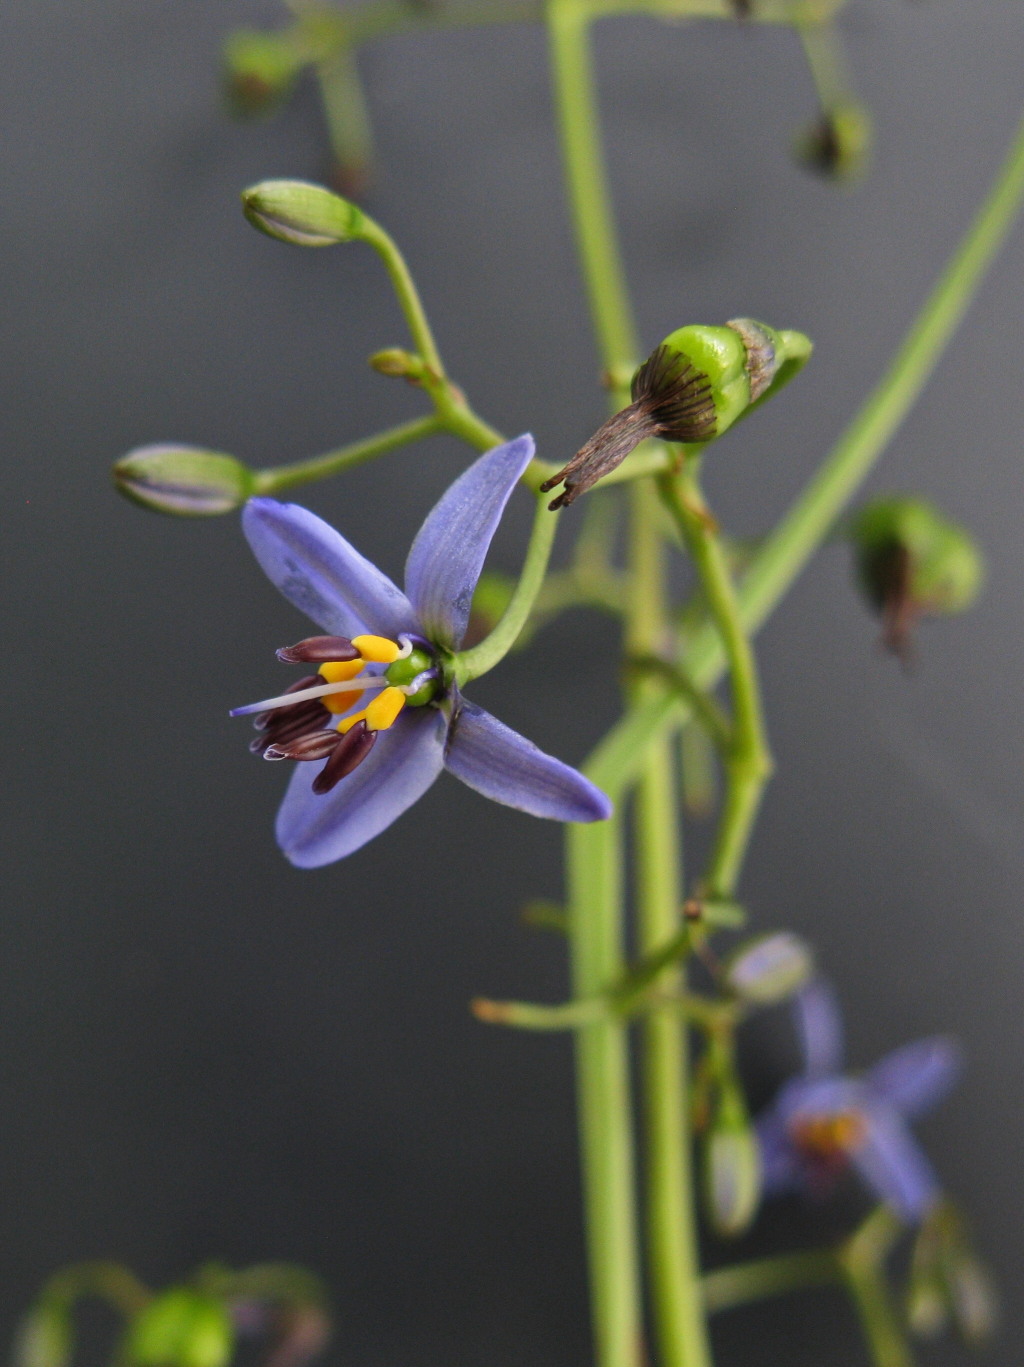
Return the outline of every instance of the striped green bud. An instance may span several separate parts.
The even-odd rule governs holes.
[[[618,466],[641,441],[654,437],[671,442],[700,446],[720,436],[740,418],[775,393],[801,369],[811,354],[812,344],[803,333],[775,329],[751,319],[738,318],[722,326],[690,325],[676,330],[663,340],[634,375],[631,386],[631,404],[608,420],[558,473],[539,487],[546,492],[563,483],[563,491],[550,505],[552,509],[565,506]]]
[[[243,212],[250,223],[268,235],[295,245],[315,247],[331,246],[359,238],[366,223],[365,217],[355,205],[323,187],[306,181],[275,180],[258,183],[242,192]]]
[[[113,476],[119,492],[132,501],[153,511],[180,516],[212,516],[235,510],[247,501],[254,489],[254,474],[244,464],[232,456],[192,447],[169,444],[156,444],[132,450],[113,466]]]

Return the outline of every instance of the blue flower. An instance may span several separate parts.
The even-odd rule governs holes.
[[[960,1072],[961,1054],[954,1040],[939,1036],[922,1039],[892,1052],[862,1076],[842,1075],[842,1024],[831,986],[817,979],[794,998],[805,1063],[803,1073],[787,1082],[755,1123],[762,1156],[764,1189],[767,1193],[800,1190],[821,1194],[828,1192],[839,1175],[852,1165],[870,1191],[908,1223],[918,1224],[941,1196],[937,1177],[907,1123],[927,1111],[948,1092]]]
[[[300,760],[277,818],[276,835],[284,854],[298,867],[317,867],[349,855],[386,828],[426,791],[444,767],[484,796],[540,817],[583,823],[610,816],[610,800],[580,773],[552,757],[461,696],[444,665],[465,635],[474,590],[490,543],[508,499],[534,452],[532,437],[523,436],[483,455],[454,482],[425,520],[409,552],[404,593],[332,528],[303,507],[260,498],[246,504],[242,526],[260,565],[286,598],[330,635],[309,638],[277,653],[284,660],[318,667],[281,696],[235,710],[232,715],[255,713],[260,733],[251,748],[267,758]]]

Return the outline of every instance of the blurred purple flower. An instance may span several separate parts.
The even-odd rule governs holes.
[[[766,1194],[805,1189],[813,1194],[827,1194],[839,1176],[852,1165],[870,1191],[908,1223],[918,1224],[941,1195],[937,1177],[907,1123],[931,1108],[952,1088],[961,1068],[960,1048],[951,1038],[938,1036],[919,1040],[890,1053],[865,1074],[855,1077],[842,1074],[843,1052],[841,1017],[832,988],[821,980],[814,981],[793,999],[805,1062],[803,1073],[789,1080],[756,1122]]]
[[[581,823],[608,818],[610,801],[580,773],[544,752],[463,697],[444,671],[444,657],[459,648],[467,626],[474,589],[505,505],[535,450],[528,434],[484,454],[453,483],[427,517],[407,557],[405,594],[324,521],[301,507],[263,498],[250,500],[243,513],[243,529],[262,568],[286,598],[332,636],[313,638],[278,653],[288,661],[318,664],[321,672],[294,685],[291,694],[236,710],[233,715],[260,711],[257,723],[264,733],[251,747],[269,758],[300,759],[275,824],[278,842],[292,864],[316,868],[352,853],[387,827],[427,790],[444,768],[487,797],[541,817]],[[355,703],[357,689],[374,699],[363,711],[336,718]]]

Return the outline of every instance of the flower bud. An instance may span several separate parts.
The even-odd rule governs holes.
[[[969,1249],[959,1249],[952,1259],[948,1274],[951,1309],[958,1334],[968,1347],[980,1347],[992,1338],[998,1318],[997,1300],[991,1280],[982,1263]]]
[[[921,614],[952,614],[966,609],[976,599],[983,577],[983,565],[975,543],[966,531],[943,517],[935,508],[923,500],[907,497],[885,497],[866,504],[852,520],[849,533],[854,547],[858,579],[869,604],[884,617],[884,643],[898,655],[905,652],[913,624]]]
[[[777,330],[751,319],[737,318],[722,326],[690,325],[676,330],[663,340],[634,375],[631,386],[632,404],[608,420],[560,471],[539,487],[545,492],[564,482],[564,490],[550,505],[552,509],[567,505],[616,467],[641,441],[653,437],[684,444],[703,444],[723,434],[739,418],[788,382],[808,360],[812,348],[809,339],[801,333]]]
[[[723,1237],[736,1237],[748,1228],[757,1210],[761,1188],[761,1161],[757,1139],[746,1113],[746,1106],[736,1084],[732,1082],[721,1094],[716,1112],[704,1139],[704,1195],[708,1218],[716,1233]]]
[[[160,1294],[141,1311],[129,1329],[126,1342],[126,1358],[138,1367],[226,1367],[234,1348],[234,1332],[228,1311],[220,1299],[187,1287],[177,1287]]]
[[[785,931],[761,935],[740,945],[723,966],[727,986],[738,996],[756,1005],[769,1005],[785,1000],[809,980],[814,967],[811,949],[805,941],[793,933]]]
[[[232,111],[240,117],[254,117],[270,112],[289,95],[302,64],[301,59],[287,35],[248,30],[239,30],[229,35],[224,45],[223,64],[225,94]]]
[[[939,1332],[951,1317],[960,1338],[969,1346],[978,1347],[991,1337],[997,1320],[997,1301],[988,1273],[973,1250],[961,1216],[955,1206],[947,1200],[942,1200],[933,1207],[918,1233],[912,1253],[907,1295],[908,1320],[912,1329],[923,1336],[931,1336]]]
[[[871,127],[868,115],[860,105],[852,102],[842,102],[823,112],[818,121],[799,135],[794,148],[796,159],[807,169],[837,181],[856,181],[866,172],[870,159]]]
[[[17,1331],[12,1356],[13,1367],[65,1367],[70,1362],[73,1345],[73,1330],[70,1312],[67,1304],[43,1297],[24,1317]]]
[[[296,245],[316,247],[324,247],[349,241],[360,236],[365,222],[364,216],[356,206],[324,187],[304,181],[273,180],[262,182],[242,192],[243,212],[250,223],[270,236]]]
[[[180,516],[210,516],[232,511],[246,502],[254,491],[254,475],[243,463],[231,456],[198,448],[168,444],[157,444],[134,449],[113,466],[114,480],[119,491],[134,502],[155,511]]]
[[[370,356],[368,362],[371,368],[383,375],[399,378],[405,378],[416,381],[422,373],[422,362],[419,357],[401,348],[388,348],[377,352]]]

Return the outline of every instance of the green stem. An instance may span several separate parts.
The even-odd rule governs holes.
[[[769,1257],[718,1269],[705,1275],[702,1283],[706,1308],[710,1314],[740,1305],[794,1291],[842,1283],[842,1272],[835,1252],[831,1250],[809,1250],[785,1255]]]
[[[760,801],[772,766],[766,738],[756,663],[742,617],[726,554],[704,504],[697,473],[698,456],[690,458],[681,476],[663,476],[658,483],[665,502],[676,521],[694,561],[713,621],[720,635],[729,670],[734,716],[731,738],[725,754],[727,789],[715,845],[706,878],[707,889],[712,896],[729,897],[734,891]]]
[[[132,1318],[150,1302],[152,1293],[130,1270],[116,1263],[103,1261],[88,1261],[72,1265],[55,1274],[43,1289],[41,1299],[70,1307],[78,1300],[87,1296],[104,1300],[127,1318]]]
[[[599,1367],[639,1367],[643,1357],[639,1275],[635,1236],[634,1160],[631,1121],[628,1044],[625,1026],[619,1020],[602,1020],[581,1027],[575,1034],[578,1117],[596,1356]],[[607,822],[567,827],[567,866],[569,937],[573,996],[579,998],[593,997],[623,972],[621,838],[620,820],[614,816]]]
[[[601,150],[599,114],[592,67],[588,9],[576,0],[551,0],[548,9],[548,30],[556,106],[569,196],[588,300],[604,366],[610,374],[632,373],[638,352],[622,267],[618,256],[612,210]]]
[[[544,581],[558,523],[546,508],[547,499],[538,495],[531,535],[521,575],[507,607],[499,622],[483,641],[455,657],[455,680],[461,685],[489,671],[511,650],[528,619]]]
[[[754,557],[737,593],[744,628],[752,632],[761,626],[816,551],[918,397],[953,334],[985,272],[1005,240],[1024,193],[1024,121],[991,190],[882,379],[820,469]],[[607,734],[588,761],[587,774],[614,798],[626,790],[639,769],[647,746],[658,736],[678,726],[688,707],[677,695],[644,700]],[[689,673],[698,686],[709,689],[721,675],[725,657],[715,628],[696,633],[688,653]]]
[[[373,220],[366,216],[360,228],[360,237],[374,248],[383,262],[418,353],[434,381],[441,382],[445,379],[444,367],[417,288],[403,255],[389,235]]]
[[[444,429],[443,424],[435,413],[396,426],[368,438],[309,459],[275,467],[269,467],[255,472],[254,493],[260,495],[275,494],[281,490],[325,478],[368,461],[399,447],[430,436]]]
[[[710,1355],[699,1292],[699,1269],[693,1191],[692,1155],[687,1110],[689,1059],[687,1026],[671,1010],[654,1010],[642,1021],[642,1089],[645,1160],[647,1257],[652,1313],[663,1367],[708,1367]],[[679,801],[674,778],[672,747],[667,739],[649,751],[638,782],[635,811],[638,942],[641,954],[653,955],[682,936],[681,948],[689,944],[689,927],[680,928],[682,867],[678,820]],[[648,482],[630,490],[630,588],[626,648],[630,655],[662,649],[665,635],[665,553],[659,527],[657,495]],[[679,991],[686,978],[678,963],[669,958],[651,982],[671,993]],[[633,687],[638,695],[650,690],[650,681],[640,680]]]
[[[837,30],[833,24],[827,22],[799,23],[797,28],[820,106],[825,113],[850,100],[849,83],[844,68]]]
[[[351,185],[339,186],[347,193],[358,193],[370,173],[373,160],[372,132],[361,80],[356,64],[355,54],[348,43],[343,43],[331,57],[317,64],[316,73],[320,86],[329,141],[338,169]]]

